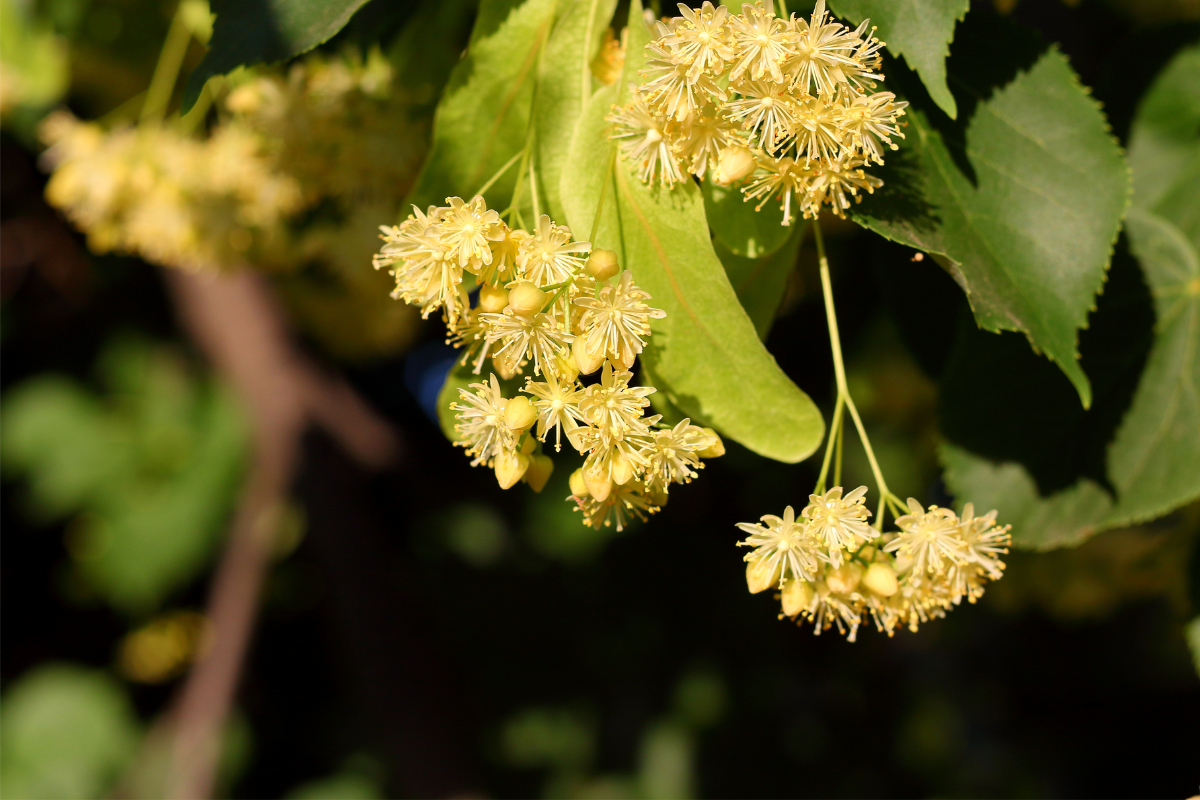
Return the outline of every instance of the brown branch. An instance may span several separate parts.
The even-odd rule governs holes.
[[[193,799],[211,797],[220,749],[220,736],[234,698],[249,643],[268,566],[277,517],[296,469],[301,436],[310,423],[320,424],[348,453],[368,467],[382,467],[394,459],[399,451],[395,431],[376,416],[344,381],[322,373],[292,346],[282,315],[262,277],[248,271],[221,276],[167,270],[167,282],[182,322],[199,348],[238,392],[251,420],[253,453],[248,477],[211,590],[208,612],[212,635],[210,647],[193,668],[167,716],[171,742],[167,797]]]

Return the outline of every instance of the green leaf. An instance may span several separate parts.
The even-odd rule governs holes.
[[[43,665],[22,676],[5,694],[0,720],[4,735],[0,740],[0,796],[30,800],[66,798],[104,798],[134,753],[140,733],[133,707],[123,688],[105,673],[67,664]]]
[[[714,242],[714,248],[723,265],[740,303],[753,322],[760,339],[765,340],[775,319],[787,288],[789,278],[794,268],[807,225],[796,224],[790,230],[791,234],[781,248],[771,254],[756,258],[747,258],[729,251],[719,239]]]
[[[905,143],[876,173],[889,183],[855,209],[853,219],[890,239],[938,255],[966,293],[979,326],[991,331],[1011,330],[1025,333],[1033,347],[1057,363],[1076,389],[1084,406],[1091,404],[1091,387],[1077,360],[1077,331],[1084,326],[1106,271],[1129,193],[1128,171],[1097,104],[1089,96],[1060,52],[1043,48],[1018,31],[995,24],[982,25],[963,24],[949,67],[962,112],[957,124],[926,110],[910,80],[898,80],[913,101]]]
[[[11,390],[4,399],[5,438],[2,453],[5,470],[28,477],[30,507],[38,517],[49,520],[75,514],[70,542],[76,568],[88,584],[110,604],[132,615],[148,612],[200,570],[221,532],[241,475],[247,438],[239,408],[228,391],[193,379],[177,355],[139,340],[117,340],[104,348],[99,369],[110,393],[102,399],[66,378],[50,375],[35,377]]]
[[[1077,543],[1096,531],[1155,518],[1200,496],[1200,366],[1200,197],[1194,189],[1200,179],[1200,107],[1194,86],[1200,48],[1192,48],[1175,57],[1144,99],[1131,132],[1130,159],[1138,189],[1127,222],[1128,241],[1140,264],[1155,319],[1152,342],[1128,404],[1109,436],[1096,436],[1095,425],[1067,421],[1068,435],[1047,449],[1092,449],[1102,469],[1091,468],[1072,483],[1043,492],[1040,464],[989,459],[960,446],[946,447],[947,483],[965,499],[984,498],[983,505],[997,507],[1015,523],[1015,539],[1023,545],[1044,548]],[[1127,340],[1138,338],[1128,302],[1112,316],[1104,308],[1110,294],[1128,298],[1132,293],[1117,285],[1114,273],[1093,327],[1114,329],[1102,350],[1110,361],[1120,358]],[[1115,393],[1111,383],[1104,395]]]
[[[823,421],[815,405],[781,370],[763,346],[713,250],[700,191],[692,181],[669,190],[644,186],[619,157],[610,177],[606,173],[612,146],[605,116],[643,60],[643,47],[649,36],[638,1],[630,7],[625,75],[616,85],[602,89],[592,96],[573,138],[567,168],[572,180],[563,184],[563,201],[572,231],[591,231],[605,180],[610,186],[595,238],[596,246],[612,249],[668,316],[653,324],[653,334],[641,358],[655,378],[666,399],[697,422],[711,426],[759,454],[787,462],[796,462],[813,453],[823,437]]]
[[[471,197],[527,143],[539,54],[554,22],[555,0],[485,0],[481,6],[466,56],[454,70],[436,112],[432,146],[418,182],[405,205],[443,204],[447,196]],[[517,168],[513,167],[491,187],[487,194],[489,207],[501,210],[508,206],[515,185]]]
[[[591,70],[591,63],[599,51],[603,35],[614,12],[617,0],[559,0],[562,7],[549,38],[539,64],[534,115],[535,134],[534,159],[542,209],[561,224],[565,219],[560,193],[560,184],[571,138],[584,106],[596,83]]]
[[[737,189],[718,186],[710,180],[706,180],[701,185],[707,219],[715,239],[733,254],[750,259],[756,259],[775,253],[786,243],[798,224],[787,226],[781,225],[779,214],[768,209],[756,212],[754,203],[745,202],[743,194]]]
[[[837,16],[856,25],[868,17],[878,30],[875,34],[884,41],[892,54],[904,57],[909,66],[919,75],[932,100],[952,119],[957,118],[957,103],[947,84],[945,62],[954,36],[956,23],[964,19],[970,5],[970,0],[850,0],[830,0],[830,6]]]
[[[209,78],[227,73],[239,67],[286,60],[306,52],[325,42],[339,32],[367,0],[212,0],[211,10],[216,16],[208,51],[198,66],[189,77],[183,93],[181,113],[187,114],[195,103]]]

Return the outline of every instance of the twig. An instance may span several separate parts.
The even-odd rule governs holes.
[[[251,468],[212,587],[208,612],[213,637],[208,651],[194,667],[170,712],[170,766],[166,796],[173,798],[210,798],[220,753],[220,736],[234,698],[249,644],[270,557],[277,516],[296,470],[301,437],[310,422],[321,425],[354,457],[369,467],[382,467],[396,458],[400,448],[393,428],[376,416],[344,382],[322,374],[291,345],[282,315],[261,277],[249,271],[221,277],[169,269],[165,274],[180,317],[195,342],[240,395],[253,425]]]

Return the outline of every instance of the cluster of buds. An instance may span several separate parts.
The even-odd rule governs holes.
[[[688,173],[726,186],[743,180],[742,193],[760,209],[775,196],[781,200],[784,226],[792,224],[794,205],[805,218],[815,218],[824,205],[840,216],[865,193],[871,193],[883,183],[864,171],[871,163],[882,164],[885,149],[896,149],[895,137],[903,138],[898,120],[907,105],[889,92],[875,91],[883,43],[868,32],[868,19],[852,30],[831,19],[820,0],[810,18],[781,18],[759,0],[736,14],[707,2],[698,10],[679,4],[681,16],[657,23],[657,37],[647,45],[647,64],[628,104],[609,115],[625,156],[639,166],[641,180],[670,186],[683,180]]]
[[[683,420],[672,427],[662,424],[660,415],[646,416],[654,388],[631,386],[633,364],[651,333],[649,321],[666,315],[646,304],[651,298],[618,263],[616,253],[573,240],[569,229],[542,215],[534,232],[512,228],[478,196],[470,201],[448,197],[446,206],[417,210],[398,226],[382,227],[384,246],[375,259],[376,268],[388,267],[397,281],[393,296],[420,307],[425,317],[440,309],[452,344],[465,350],[462,361],[478,375],[490,363],[489,378],[460,391],[455,430],[473,465],[490,467],[505,490],[522,480],[540,492],[553,470],[553,460],[541,450],[552,440],[558,453],[564,440],[585,459],[571,477],[571,498],[589,526],[623,529],[632,516],[642,518],[665,505],[669,486],[696,478],[702,460],[725,452],[716,433]],[[521,390],[505,398],[500,381],[524,377]],[[472,307],[467,278],[478,287],[478,300]],[[587,383],[580,376],[598,375]]]
[[[964,598],[973,603],[982,596],[986,582],[1001,578],[1006,565],[1000,559],[1011,543],[1010,526],[996,526],[996,511],[976,518],[972,503],[965,504],[961,518],[950,509],[931,506],[927,511],[914,498],[907,501],[909,513],[896,518],[897,531],[884,533],[868,524],[870,512],[864,505],[866,486],[844,495],[840,486],[824,493],[811,495],[798,520],[790,505],[781,517],[766,515],[757,523],[741,523],[737,526],[749,536],[740,545],[754,548],[746,557],[748,587],[753,594],[777,586],[783,617],[813,622],[816,634],[834,625],[852,641],[868,612],[879,630],[891,635],[902,624],[915,632],[920,624],[943,615]]]

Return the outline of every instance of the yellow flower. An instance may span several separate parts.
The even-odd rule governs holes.
[[[835,569],[842,564],[842,550],[854,550],[879,535],[865,522],[871,513],[863,504],[867,490],[865,486],[861,486],[843,497],[841,487],[834,487],[823,495],[812,494],[803,512],[803,517],[807,520],[810,533],[828,548],[828,560]]]
[[[461,438],[454,444],[465,447],[467,455],[472,456],[472,466],[483,464],[491,467],[496,457],[502,453],[515,451],[516,437],[504,421],[504,412],[507,402],[502,394],[496,375],[492,373],[488,383],[473,383],[466,389],[459,389],[460,402],[452,405],[458,420],[454,428]]]
[[[638,165],[640,179],[645,183],[658,182],[668,187],[684,179],[667,134],[668,121],[657,116],[647,107],[643,98],[635,92],[631,102],[623,108],[615,110],[606,118],[616,126],[612,138],[617,141],[624,156]]]
[[[965,560],[965,544],[960,534],[958,517],[952,510],[933,506],[927,511],[912,497],[907,502],[910,513],[897,519],[896,523],[900,530],[895,539],[885,545],[883,549],[887,552],[895,552],[898,557],[912,560],[912,573],[920,579],[927,572],[938,574],[944,573],[948,567]]]
[[[499,214],[487,208],[482,197],[477,196],[468,203],[457,197],[447,198],[448,207],[440,209],[440,231],[443,246],[448,250],[447,258],[456,261],[458,266],[476,274],[485,266],[491,263],[493,255],[489,242],[503,236]]]
[[[590,252],[590,242],[572,242],[569,228],[553,223],[547,215],[541,215],[535,232],[520,243],[516,261],[525,279],[541,287],[561,283],[569,278],[582,267],[585,257],[578,254]]]
[[[755,548],[743,559],[753,563],[762,562],[765,570],[772,574],[779,571],[781,588],[788,579],[809,580],[819,569],[823,556],[819,542],[809,534],[803,520],[797,521],[793,508],[787,506],[782,517],[764,514],[760,523],[738,523],[737,527],[749,536],[738,545]]]
[[[734,65],[729,75],[731,82],[736,82],[744,74],[749,74],[751,79],[757,80],[766,76],[778,84],[784,82],[781,65],[792,52],[790,36],[784,21],[777,18],[771,10],[743,3],[743,14],[731,17],[732,43],[734,50]]]
[[[534,364],[534,375],[540,375],[551,364],[558,353],[569,345],[574,336],[561,328],[550,314],[542,313],[530,315],[515,314],[510,311],[503,313],[480,314],[480,319],[486,330],[487,341],[493,348],[493,358],[509,367],[509,372],[519,372],[525,363],[532,359]]]
[[[581,296],[574,301],[575,305],[585,310],[579,322],[588,352],[598,357],[602,355],[610,360],[615,367],[624,370],[631,368],[636,357],[644,348],[646,339],[650,334],[649,319],[663,319],[667,314],[662,310],[650,308],[645,301],[652,299],[648,293],[633,284],[632,273],[626,270],[616,285],[602,287],[598,297]]]
[[[544,442],[551,428],[555,433],[555,450],[561,452],[561,435],[564,430],[569,434],[578,427],[583,417],[579,407],[579,402],[583,395],[583,390],[573,381],[561,381],[553,369],[547,369],[542,382],[527,380],[524,391],[535,397],[534,405],[538,413],[537,438]]]

